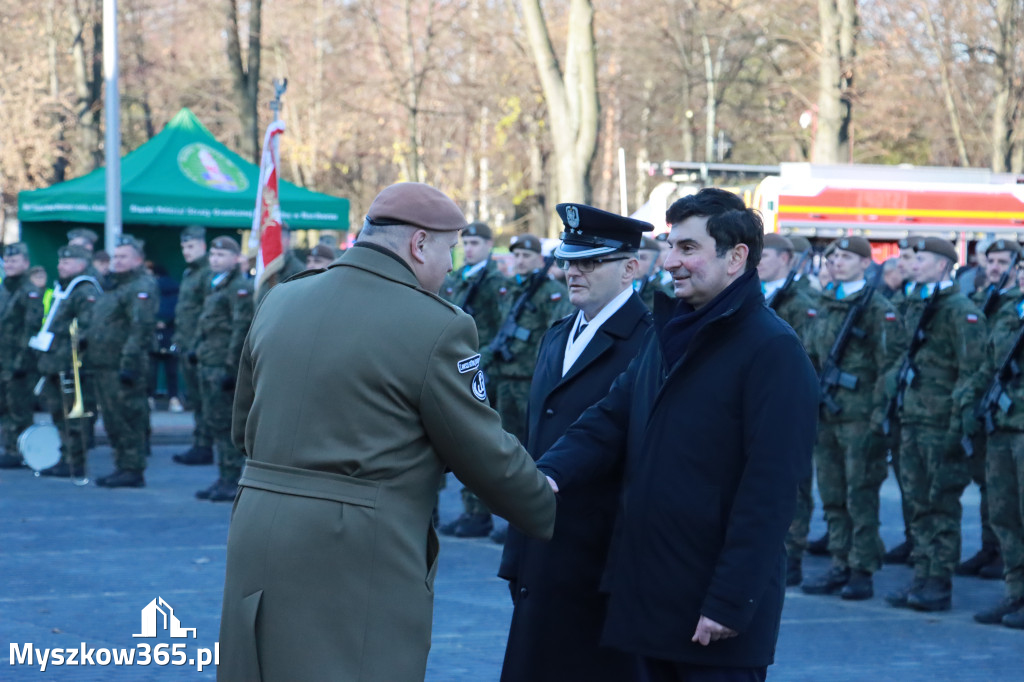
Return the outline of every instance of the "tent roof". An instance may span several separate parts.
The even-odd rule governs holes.
[[[216,140],[188,108],[182,108],[159,134],[122,158],[122,219],[125,224],[187,225],[192,224],[243,229],[251,227],[260,167],[247,161]],[[65,221],[83,223],[104,223],[106,168],[100,168],[88,174],[42,189],[19,192],[18,215],[21,222]],[[349,222],[349,200],[314,192],[284,181],[279,185],[282,218],[294,229],[316,229],[347,230]]]

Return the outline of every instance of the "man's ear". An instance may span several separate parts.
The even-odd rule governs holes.
[[[747,244],[739,243],[730,250],[727,271],[730,276],[736,274],[745,269],[748,256],[749,256],[749,248]]]
[[[630,282],[636,279],[640,273],[640,265],[638,260],[635,255],[625,260],[624,276],[624,280],[630,281]]]
[[[414,231],[409,238],[410,257],[417,263],[422,264],[426,263],[426,256],[425,252],[430,236],[425,230],[420,229]]]

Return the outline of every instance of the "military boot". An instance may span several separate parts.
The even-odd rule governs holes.
[[[193,446],[191,449],[183,453],[173,455],[173,461],[180,464],[189,465],[207,465],[212,464],[214,460],[213,451],[210,446]]]
[[[909,608],[909,595],[919,593],[924,587],[926,582],[924,578],[914,578],[912,582],[903,588],[894,592],[890,593],[885,597],[885,601],[894,607]]]
[[[840,591],[850,580],[851,572],[850,567],[843,567],[833,566],[829,571],[823,574],[805,581],[801,586],[802,591],[807,594],[820,595],[833,594]]]
[[[815,540],[810,541],[807,546],[807,552],[812,555],[817,556],[829,556],[828,545],[828,534],[827,532],[822,536]]]
[[[885,553],[883,560],[885,564],[907,564],[913,547],[912,542],[908,539],[902,543]]]
[[[965,576],[977,576],[982,569],[997,559],[999,555],[998,545],[990,544],[983,544],[980,550],[973,556],[961,563],[957,565],[954,571],[956,575]]]
[[[857,570],[852,570],[848,583],[841,589],[840,594],[841,598],[845,600],[866,600],[872,598],[874,594],[873,589],[873,582],[872,575],[868,572]]]
[[[222,482],[221,479],[217,479],[214,483],[207,488],[196,492],[195,495],[196,498],[202,500],[208,500],[213,492],[220,487]]]
[[[85,476],[84,466],[80,465],[76,466],[69,466],[67,462],[63,460],[55,465],[39,472],[39,476],[69,478],[67,477],[81,478]]]
[[[101,487],[114,488],[128,487],[137,488],[145,487],[145,481],[142,472],[122,470],[118,470],[107,476],[101,478],[96,481],[97,485]]]
[[[908,606],[917,610],[929,612],[946,611],[951,609],[952,584],[950,578],[928,578],[920,591],[912,592],[908,595],[907,602]]]
[[[231,479],[221,479],[216,487],[211,490],[208,499],[212,502],[218,502],[233,501],[238,491],[238,478]]]
[[[1014,612],[1003,616],[1002,621],[1002,625],[1015,629],[1020,629],[1024,630],[1024,607],[1023,607]]]
[[[975,621],[984,624],[1001,624],[1003,620],[1004,616],[1014,613],[1024,608],[1024,597],[1018,598],[1007,597],[998,604],[987,610],[977,613],[973,616]]]
[[[786,582],[786,587],[799,585],[803,582],[802,565],[802,560],[798,557],[787,557]]]
[[[984,566],[978,573],[979,578],[993,580],[1002,580],[1004,576],[1004,563],[1001,555],[998,555],[995,560]]]

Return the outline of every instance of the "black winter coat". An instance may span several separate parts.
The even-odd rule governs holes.
[[[749,275],[725,292],[727,306],[697,332],[681,359],[672,367],[664,366],[660,334],[674,307],[665,296],[656,303],[655,329],[648,333],[638,359],[617,379],[608,395],[580,418],[537,464],[557,482],[565,496],[587,481],[613,470],[625,459],[625,487],[604,583],[610,593],[602,643],[645,656],[710,666],[764,666],[773,662],[784,596],[785,534],[793,516],[798,482],[810,476],[819,400],[817,377],[794,331],[764,305],[758,277]],[[701,614],[737,631],[739,636],[704,646],[690,642]]]
[[[501,677],[502,682],[629,681],[638,669],[635,657],[599,644],[607,597],[598,591],[621,489],[621,466],[560,496],[552,541],[534,541],[510,527],[498,575],[510,581],[515,595],[515,605]],[[542,340],[530,392],[527,448],[535,458],[544,453],[586,409],[606,394],[615,379],[636,355],[652,320],[639,295],[633,294],[620,309],[604,322],[566,375],[562,377],[563,358],[577,316],[572,315],[554,324]]]

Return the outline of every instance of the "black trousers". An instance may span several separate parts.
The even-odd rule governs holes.
[[[766,682],[767,667],[714,667],[702,666],[673,661],[649,658],[641,658],[642,678],[646,682]]]

